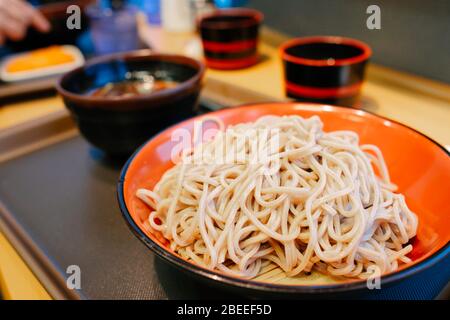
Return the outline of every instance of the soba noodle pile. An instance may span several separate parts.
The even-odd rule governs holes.
[[[198,145],[183,154],[181,161],[165,173],[153,190],[139,189],[136,195],[153,209],[148,219],[152,232],[160,232],[170,245],[171,250],[201,266],[248,278],[255,278],[267,261],[276,264],[290,277],[313,269],[336,276],[367,278],[377,270],[380,274],[397,269],[399,264],[411,261],[406,255],[412,250],[409,240],[416,235],[418,221],[416,215],[408,209],[403,195],[394,193],[396,187],[390,181],[389,174],[380,150],[375,145],[359,145],[359,136],[353,131],[324,132],[321,120],[316,116],[306,119],[296,116],[265,116],[252,123],[242,123],[218,132],[212,140]]]

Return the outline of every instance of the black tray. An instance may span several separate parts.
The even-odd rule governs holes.
[[[65,132],[60,141],[46,146],[39,146],[37,150],[12,159],[0,164],[0,207],[1,229],[13,243],[49,292],[54,298],[125,299],[162,299],[167,297],[158,279],[154,264],[154,257],[132,234],[124,221],[118,208],[116,196],[116,185],[121,168],[125,160],[114,160],[107,157],[101,152],[91,147],[78,133],[71,130],[69,121],[65,115],[50,120],[56,130],[55,122],[67,122],[54,137]],[[67,268],[72,265],[79,266],[81,271],[81,290],[71,290],[66,287]]]
[[[65,110],[0,132],[0,230],[12,244],[53,298],[87,299],[161,299],[169,297],[197,297],[196,292],[203,292],[205,288],[197,290],[196,286],[179,279],[179,272],[170,272],[170,268],[154,261],[154,257],[140,241],[134,237],[122,217],[116,200],[116,185],[124,160],[110,160],[83,139]],[[266,96],[208,79],[203,90],[199,111],[201,113],[221,106],[267,100]],[[71,290],[66,287],[67,267],[77,265],[81,270],[81,290]]]

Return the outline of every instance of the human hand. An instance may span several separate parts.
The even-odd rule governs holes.
[[[15,41],[19,41],[25,37],[28,27],[32,26],[41,32],[46,32],[50,30],[50,24],[46,18],[41,13],[28,3],[22,0],[0,0],[0,46],[8,39]]]

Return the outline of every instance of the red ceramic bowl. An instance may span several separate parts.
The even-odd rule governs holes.
[[[325,105],[298,103],[267,103],[220,110],[206,115],[219,117],[227,125],[254,120],[263,115],[284,115],[295,114],[305,117],[316,115],[320,116],[325,125],[324,130],[352,130],[358,133],[362,143],[370,143],[379,146],[386,160],[393,182],[399,186],[399,191],[405,195],[408,206],[419,215],[419,226],[417,235],[413,242],[414,250],[408,255],[413,261],[409,264],[403,265],[396,271],[382,276],[381,282],[383,286],[416,274],[444,258],[450,251],[450,203],[449,199],[450,181],[450,154],[442,147],[426,136],[402,124],[359,110]],[[288,285],[264,283],[242,279],[205,269],[183,259],[169,250],[160,239],[148,231],[143,225],[150,211],[135,195],[136,190],[141,187],[152,188],[167,169],[171,167],[170,154],[171,148],[177,143],[170,140],[172,131],[181,128],[192,130],[194,121],[205,116],[200,116],[180,123],[167,129],[143,145],[129,160],[123,169],[118,186],[118,196],[121,209],[126,220],[136,235],[154,252],[165,260],[206,280],[244,290],[249,289],[260,291],[295,294],[308,293],[323,293],[334,294],[351,290],[365,290],[366,281],[350,279],[344,283],[321,285]]]

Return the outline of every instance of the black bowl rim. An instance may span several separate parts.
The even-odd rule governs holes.
[[[235,8],[221,9],[217,9],[205,14],[201,16],[197,19],[197,25],[199,29],[218,30],[237,29],[250,27],[261,24],[264,19],[264,15],[262,12],[255,9],[237,7]],[[222,22],[218,23],[213,21],[206,21],[206,19],[217,17],[223,17],[226,16],[245,16],[253,19],[246,21],[226,22]]]
[[[124,187],[125,177],[129,166],[138,153],[152,140],[156,137],[155,135],[142,145],[132,154],[123,167],[121,171],[117,186],[117,196],[122,216],[131,230],[148,248],[166,261],[174,265],[180,269],[189,271],[198,276],[203,277],[211,281],[218,281],[224,284],[243,288],[278,293],[309,293],[313,294],[324,293],[334,293],[348,291],[354,291],[366,289],[366,281],[362,280],[345,283],[338,283],[319,285],[288,285],[269,283],[243,279],[216,272],[188,262],[164,249],[145,234],[136,224],[126,206],[124,195]],[[419,263],[405,269],[381,276],[381,282],[383,286],[397,282],[427,269],[440,261],[450,253],[450,242],[446,242],[448,243],[432,255]],[[298,105],[323,107],[328,106],[344,110],[353,109],[353,108],[315,103],[289,102],[267,102],[244,104],[235,108],[239,108],[254,107],[258,105],[264,105],[274,103],[285,106],[290,105]],[[394,123],[412,131],[424,137],[444,151],[444,152],[450,159],[450,152],[445,147],[426,135],[400,122],[376,114],[368,111],[358,110],[381,119]],[[192,121],[192,118],[174,125],[159,133],[157,136],[163,133],[184,122]],[[207,114],[213,115],[221,109]]]
[[[336,67],[355,64],[368,60],[372,54],[371,48],[365,43],[356,39],[338,36],[309,36],[307,37],[303,37],[291,39],[283,43],[280,47],[280,53],[282,60],[297,64],[318,67]],[[287,50],[294,47],[314,43],[322,43],[343,45],[355,47],[361,50],[361,54],[352,57],[339,59],[335,59],[333,63],[330,65],[327,59],[309,59],[300,57],[287,53]]]
[[[124,104],[131,103],[139,104],[144,102],[150,107],[154,104],[148,104],[151,102],[165,102],[188,94],[194,91],[201,84],[205,71],[205,67],[202,62],[186,56],[173,54],[156,53],[149,49],[145,49],[120,53],[115,53],[93,58],[89,60],[83,65],[61,76],[56,83],[56,89],[63,98],[73,101],[79,106],[84,107],[96,106],[97,107],[108,108],[112,107],[120,109]],[[97,97],[70,92],[63,87],[63,83],[86,68],[99,64],[122,60],[132,60],[147,59],[153,61],[165,61],[177,64],[187,65],[193,68],[196,72],[193,76],[174,87],[147,94],[128,97],[113,98]],[[129,110],[128,105],[123,109]]]

